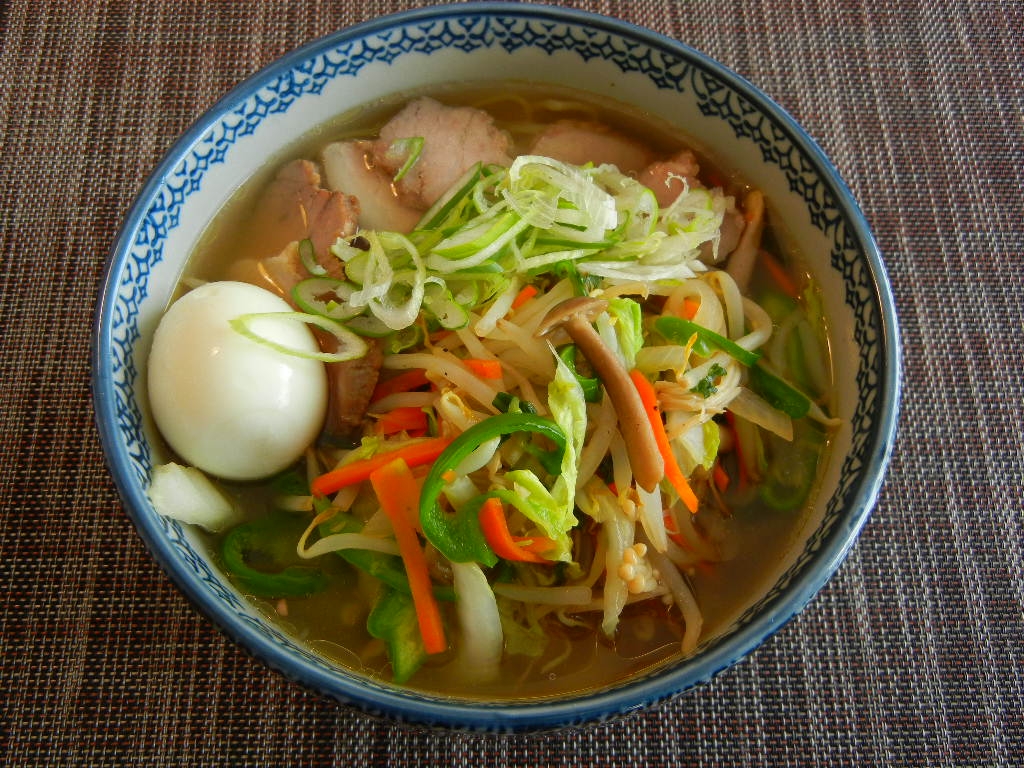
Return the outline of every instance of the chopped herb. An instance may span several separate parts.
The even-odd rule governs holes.
[[[709,369],[708,374],[699,381],[690,391],[701,395],[706,399],[718,391],[716,384],[719,379],[726,374],[726,370],[722,366],[717,363],[713,363]]]

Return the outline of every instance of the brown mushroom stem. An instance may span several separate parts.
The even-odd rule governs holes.
[[[553,308],[541,324],[537,334],[543,335],[558,327],[563,328],[586,358],[604,385],[616,412],[633,475],[638,485],[648,492],[652,492],[664,476],[664,463],[656,443],[655,438],[639,395],[626,370],[604,343],[591,324],[592,319],[608,308],[605,300],[583,297],[565,301]]]

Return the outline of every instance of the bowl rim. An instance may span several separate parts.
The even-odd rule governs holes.
[[[801,612],[830,579],[847,556],[876,503],[895,442],[902,384],[900,333],[892,291],[881,253],[869,226],[846,183],[820,147],[789,113],[758,87],[723,64],[683,42],[624,20],[585,11],[531,3],[471,2],[417,8],[384,16],[330,32],[283,55],[235,85],[188,127],[163,154],[132,203],[109,252],[98,292],[91,336],[91,384],[95,422],[106,462],[125,510],[148,550],[185,596],[220,631],[248,652],[286,677],[341,702],[401,721],[488,731],[525,731],[599,721],[646,707],[690,690],[743,659]],[[358,674],[332,674],[291,653],[234,617],[225,618],[223,603],[195,580],[181,575],[159,520],[137,513],[149,503],[126,458],[112,400],[112,301],[136,231],[153,196],[185,154],[233,104],[243,102],[265,83],[308,59],[344,43],[391,29],[453,16],[515,16],[585,26],[669,52],[713,74],[784,126],[794,144],[814,162],[824,182],[833,192],[847,228],[863,250],[879,315],[880,382],[873,426],[865,444],[869,465],[850,492],[846,512],[820,542],[820,547],[764,611],[690,661],[612,687],[556,699],[486,702],[433,696],[412,690],[366,685]]]

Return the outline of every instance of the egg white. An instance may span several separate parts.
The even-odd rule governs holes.
[[[234,330],[229,321],[243,314],[292,312],[292,308],[281,297],[255,285],[231,281],[218,281],[199,286],[173,303],[161,320],[154,336],[148,367],[148,391],[155,423],[168,444],[184,461],[212,475],[231,480],[252,480],[270,476],[292,465],[318,436],[324,420],[328,396],[326,371],[323,362],[277,351]],[[260,319],[252,328],[263,337],[287,347],[309,353],[320,351],[309,327],[293,320]]]

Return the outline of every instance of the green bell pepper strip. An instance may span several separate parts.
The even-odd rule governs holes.
[[[393,681],[399,684],[406,682],[423,664],[427,656],[420,633],[414,604],[410,595],[385,586],[367,619],[367,629],[370,635],[384,641],[386,645],[388,657],[392,667]]]
[[[581,296],[589,295],[590,292],[599,286],[600,280],[590,275],[581,275],[573,261],[558,261],[547,270],[559,277],[565,278],[568,277],[573,284],[576,295]]]
[[[506,392],[499,392],[492,401],[492,405],[504,414],[537,414],[537,409],[530,401],[522,400]],[[523,451],[537,459],[541,466],[548,474],[557,475],[561,469],[560,465],[561,455],[551,451],[547,451],[527,440],[522,446]]]
[[[799,508],[806,502],[815,478],[817,463],[817,456],[821,449],[821,444],[802,439],[795,448],[795,455],[787,455],[785,460],[775,459],[758,493],[760,500],[773,509],[781,511],[789,511]]]
[[[771,406],[795,419],[803,418],[808,412],[810,408],[810,399],[782,379],[769,372],[759,364],[750,368],[750,376],[749,383],[752,390],[766,400]]]
[[[535,406],[528,401],[519,398],[506,392],[499,392],[492,401],[492,405],[497,409],[503,413],[516,413],[537,414],[537,410]]]
[[[523,432],[544,435],[556,444],[556,449],[544,452],[559,461],[566,448],[566,436],[560,427],[549,419],[534,414],[498,414],[476,424],[457,437],[434,462],[423,484],[420,497],[420,520],[424,535],[445,557],[455,562],[479,562],[492,567],[498,559],[485,540],[477,515],[486,494],[472,500],[453,515],[445,514],[438,501],[446,484],[445,474],[453,470],[480,445],[496,437]]]
[[[270,486],[275,493],[281,495],[296,496],[309,495],[309,485],[304,473],[300,473],[297,469],[294,468],[284,471],[270,479]]]
[[[328,583],[328,578],[320,569],[298,565],[286,565],[287,559],[297,559],[294,547],[303,529],[300,520],[297,529],[289,516],[279,514],[237,526],[228,533],[222,542],[221,553],[225,565],[242,588],[260,597],[272,598],[305,596],[324,590]],[[254,560],[266,560],[274,570],[260,570],[250,563]]]
[[[574,376],[582,388],[586,402],[595,403],[601,401],[601,387],[600,380],[596,378],[585,377],[579,374],[576,368],[576,356],[577,350],[576,345],[571,344],[564,347],[558,352],[558,356]]]
[[[697,334],[697,341],[693,350],[703,357],[707,357],[713,348],[719,349],[746,366],[754,366],[761,357],[760,353],[747,350],[729,339],[686,319],[664,315],[654,322],[655,330],[669,341],[682,345],[686,344],[693,335]]]

